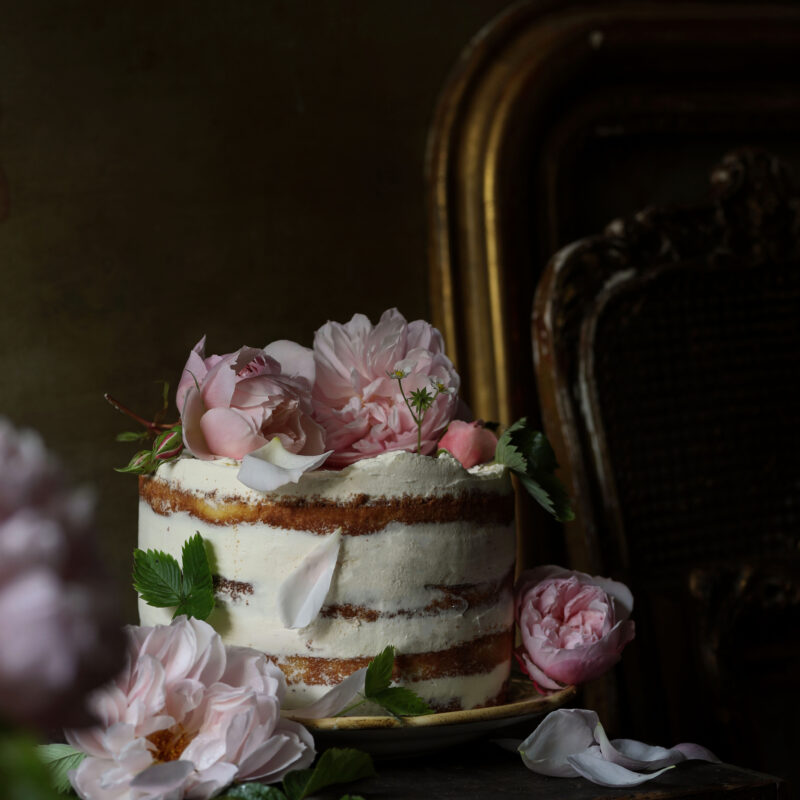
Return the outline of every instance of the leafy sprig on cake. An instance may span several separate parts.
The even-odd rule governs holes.
[[[343,715],[368,702],[377,704],[396,718],[433,714],[433,710],[424,700],[407,687],[391,686],[395,655],[395,648],[389,645],[377,656],[371,660],[366,670],[363,694],[359,692],[359,699],[342,710],[337,716]]]
[[[497,443],[494,461],[505,466],[513,472],[532,497],[558,520],[566,522],[575,518],[566,490],[554,473],[558,466],[553,449],[544,434],[531,428],[528,424],[526,418],[522,418],[503,432]]]
[[[145,419],[107,393],[104,398],[117,410],[139,423],[145,429],[140,431],[126,431],[117,435],[116,440],[120,442],[150,442],[150,448],[138,450],[124,468],[116,468],[117,472],[139,474],[149,474],[154,472],[161,463],[172,461],[180,455],[184,448],[181,422],[164,422],[169,406],[169,382],[162,382],[162,405],[151,420]]]
[[[411,415],[417,431],[417,443],[416,450],[417,454],[422,454],[422,434],[423,424],[426,412],[431,408],[439,395],[453,393],[452,389],[446,386],[441,379],[431,378],[430,388],[426,385],[411,391],[410,397],[406,395],[403,385],[403,380],[411,374],[411,367],[401,362],[394,369],[387,373],[390,378],[397,381],[399,390],[402,398]]]
[[[198,533],[185,542],[182,549],[182,565],[172,556],[161,551],[135,549],[134,554],[133,585],[144,601],[154,607],[175,608],[173,618],[183,614],[205,620],[214,608],[214,594],[212,574],[202,537]]]

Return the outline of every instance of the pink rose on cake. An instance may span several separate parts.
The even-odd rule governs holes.
[[[629,618],[633,605],[632,593],[624,584],[555,566],[544,566],[524,572],[519,578],[515,592],[515,609],[522,640],[517,656],[523,669],[538,686],[546,690],[558,690],[565,684],[577,684],[598,677],[619,661],[624,646],[635,637],[634,623]]]
[[[443,432],[456,413],[460,380],[452,364],[445,354],[442,336],[433,326],[422,320],[408,322],[396,308],[383,313],[377,325],[373,325],[365,315],[357,314],[347,323],[328,322],[316,332],[313,347],[316,376],[313,392],[314,417],[325,428],[327,448],[335,450],[328,463],[341,467],[389,451],[401,450],[416,451],[419,439],[422,453],[431,454]],[[419,429],[393,373],[402,374],[402,388],[409,399],[417,391],[434,389],[435,398],[425,412]]]
[[[68,742],[88,755],[69,779],[83,800],[121,800],[134,797],[143,800],[163,798],[207,800],[235,781],[277,782],[289,771],[308,767],[314,759],[314,740],[301,724],[280,717],[280,707],[285,691],[285,679],[279,668],[253,649],[224,645],[219,635],[206,622],[179,616],[170,626],[128,627],[128,664],[115,682],[91,695],[91,707],[103,724],[93,729],[67,731]]]
[[[223,355],[204,356],[205,336],[190,352],[178,386],[176,400],[181,417],[185,446],[196,458],[208,460],[219,456],[240,459],[278,437],[286,452],[301,455],[320,455],[324,450],[324,430],[312,417],[311,393],[314,380],[314,357],[309,349],[288,341],[275,342],[262,349],[243,347],[236,352]]]

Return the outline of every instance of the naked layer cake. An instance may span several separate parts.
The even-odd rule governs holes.
[[[467,470],[448,454],[433,457],[397,450],[358,461],[340,470],[315,470],[268,493],[247,488],[237,478],[239,462],[231,459],[203,460],[185,457],[161,465],[154,475],[140,477],[139,548],[160,550],[178,556],[185,540],[199,531],[207,545],[215,578],[218,605],[209,620],[227,642],[263,650],[285,673],[289,686],[288,707],[308,705],[391,643],[396,649],[394,680],[412,689],[438,711],[474,708],[503,702],[511,664],[514,616],[512,591],[515,545],[513,489],[505,467],[486,463]],[[312,555],[335,537],[340,542],[332,578],[319,613],[304,627],[288,628],[280,613],[280,588],[299,571],[319,569]],[[140,603],[141,624],[169,623],[170,611]]]

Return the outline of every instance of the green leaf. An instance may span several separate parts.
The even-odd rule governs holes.
[[[366,799],[359,795],[352,795],[348,794],[341,797],[340,800],[364,800]]]
[[[18,734],[0,734],[0,776],[2,776],[2,800],[60,800],[56,791],[51,785],[51,777],[47,768],[38,757],[33,741],[26,736]]]
[[[405,687],[388,687],[368,698],[380,705],[392,714],[398,717],[424,715],[434,713],[425,701],[411,690]]]
[[[130,432],[122,432],[116,436],[116,441],[121,442],[141,441],[148,438],[148,431],[134,432],[128,431]]]
[[[379,655],[372,659],[367,668],[365,679],[365,697],[371,699],[378,692],[389,687],[391,683],[391,678],[395,655],[395,651],[394,647],[390,645],[383,650]]]
[[[412,391],[411,396],[411,403],[419,414],[430,408],[434,400],[434,396],[430,394],[427,388],[423,387],[423,388]]]
[[[499,438],[496,446],[495,461],[500,464],[515,472],[524,473],[528,467],[524,457],[513,441],[514,434],[523,427],[527,425],[527,418],[522,418],[505,430]]]
[[[133,585],[135,589],[149,605],[156,607],[169,607],[178,606],[183,599],[183,585],[180,567],[176,559],[170,555],[160,551],[135,549],[134,554]]]
[[[504,432],[497,443],[495,460],[512,470],[529,493],[537,502],[557,519],[562,522],[574,519],[574,515],[567,492],[554,473],[558,466],[553,449],[544,434],[528,427],[526,418],[522,418]]]
[[[364,698],[378,704],[392,714],[396,716],[409,716],[434,713],[424,700],[409,689],[402,687],[390,687],[395,655],[395,650],[394,646],[388,646],[369,663],[365,677]]]
[[[262,784],[254,782],[250,782],[231,787],[226,794],[217,800],[287,800],[286,795],[281,790],[274,786],[266,786]]]
[[[523,473],[516,476],[531,496],[537,502],[547,511],[558,519],[556,512],[555,505],[548,492],[545,488],[540,485],[537,481],[533,480]]]
[[[85,753],[67,744],[49,744],[37,746],[36,750],[39,760],[49,768],[52,784],[58,793],[67,793],[72,789],[68,776],[69,770],[76,769],[86,756]]]
[[[360,750],[332,748],[324,752],[313,769],[299,770],[288,773],[283,780],[283,787],[288,800],[302,800],[333,784],[345,783],[368,777],[374,776],[375,772],[371,757]]]
[[[141,450],[135,454],[124,468],[115,468],[115,471],[122,473],[147,474],[154,471],[157,465],[153,458],[152,450]]]
[[[214,608],[214,595],[212,574],[202,537],[198,533],[184,543],[182,551],[182,569],[175,558],[165,552],[134,550],[133,587],[149,605],[156,607],[175,607],[173,617],[183,614],[205,620]]]
[[[528,462],[529,469],[534,472],[553,473],[558,467],[553,449],[546,437],[543,433],[525,428],[515,437]]]
[[[214,594],[212,574],[202,537],[198,532],[184,543],[182,550],[183,586],[183,599],[178,608],[176,614],[184,613],[202,620],[207,619],[214,607]]]

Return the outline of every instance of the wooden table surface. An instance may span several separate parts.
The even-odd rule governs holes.
[[[789,800],[786,784],[774,777],[728,765],[699,762],[684,762],[661,776],[640,786],[626,789],[614,789],[597,786],[583,779],[564,779],[537,775],[526,769],[517,755],[503,750],[488,740],[484,740],[441,751],[425,757],[391,760],[376,760],[377,777],[360,781],[323,796],[336,800],[346,793],[363,796],[368,800],[397,800],[411,798],[436,798],[440,800],[477,800],[503,798],[510,800],[597,800],[609,798],[639,800],[698,799]]]

